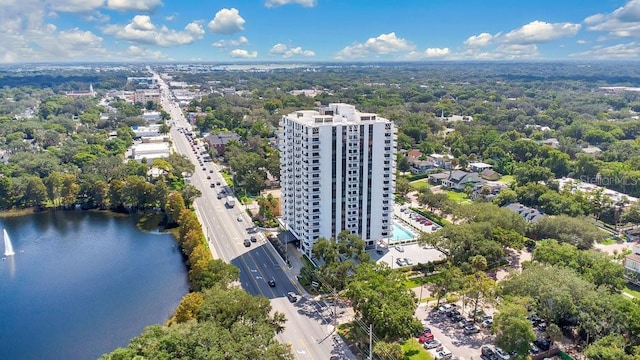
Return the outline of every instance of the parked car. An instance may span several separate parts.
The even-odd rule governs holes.
[[[549,339],[537,339],[534,343],[537,347],[543,351],[548,351],[551,346],[551,340]]]
[[[440,360],[441,359],[452,359],[453,356],[451,352],[447,349],[443,347],[443,349],[436,353],[436,359]]]
[[[425,343],[429,341],[434,339],[434,335],[430,333],[423,333],[418,339],[419,343]]]
[[[406,264],[406,265],[410,266],[414,264],[413,263],[411,259],[407,258],[405,258],[404,261]]]
[[[473,324],[471,325],[469,325],[464,328],[463,332],[465,335],[469,335],[473,334],[478,333],[480,332],[480,328],[477,325]]]
[[[250,239],[250,241],[254,243],[257,242],[257,238],[255,236],[251,236]]]
[[[288,298],[290,302],[294,303],[298,300],[298,296],[293,292],[288,292],[287,294],[287,298]]]
[[[463,319],[459,321],[456,325],[459,328],[464,328],[466,327],[474,324],[472,320],[470,319],[465,319],[463,316]]]
[[[531,346],[529,352],[531,355],[535,355],[539,353],[540,351],[540,349],[533,343],[531,343],[530,346]]]
[[[405,266],[406,264],[404,259],[403,258],[400,258],[396,259],[396,264],[399,266]]]
[[[243,220],[244,219],[240,216],[238,216],[237,219],[238,222],[242,222]]]
[[[395,246],[395,248],[397,251],[402,253],[403,251],[404,253],[404,248],[401,246]]]
[[[455,316],[461,315],[460,311],[456,310],[458,309],[453,309],[448,310],[447,315],[447,316],[451,318]]]
[[[451,317],[451,321],[454,323],[458,323],[463,320],[464,320],[464,317],[462,315],[458,314],[459,315],[455,315]]]
[[[482,327],[485,328],[490,328],[492,326],[493,322],[493,320],[491,319],[487,319],[482,322]]]
[[[495,354],[497,359],[500,360],[506,360],[510,359],[510,355],[508,353],[497,347],[495,349]]]
[[[435,349],[441,346],[441,343],[435,338],[431,340],[424,343],[424,348],[427,349]]]
[[[440,311],[442,313],[449,312],[452,308],[451,304],[445,304],[438,307],[438,311]]]
[[[481,358],[484,360],[493,360],[495,357],[495,352],[488,346],[485,345],[481,347]]]
[[[248,239],[244,239],[244,243],[243,241],[245,247],[250,247],[251,245],[251,241]]]
[[[215,188],[215,184],[213,183],[211,183],[210,186],[210,188]]]

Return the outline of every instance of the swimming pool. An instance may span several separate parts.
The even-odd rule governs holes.
[[[401,241],[413,239],[415,235],[407,230],[406,229],[395,222],[393,224],[393,236],[391,237],[391,241]]]

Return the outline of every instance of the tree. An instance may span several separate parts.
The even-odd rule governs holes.
[[[199,293],[193,292],[185,295],[176,309],[170,321],[177,323],[181,323],[193,320],[196,320],[196,315],[204,301],[203,296]]]
[[[48,198],[47,195],[47,190],[42,180],[39,177],[31,176],[24,180],[24,194],[22,200],[23,204],[28,207],[33,206],[39,207],[44,205]]]
[[[562,215],[558,216],[549,216],[541,218],[531,230],[530,237],[537,239],[555,239],[559,242],[567,242],[576,246],[580,249],[588,249],[592,247],[595,242],[600,242],[606,238],[607,234],[592,223],[581,218],[577,218]]]
[[[395,340],[401,337],[406,338],[413,336],[415,332],[421,329],[421,323],[413,317],[417,304],[415,294],[402,285],[404,275],[394,271],[384,264],[372,264],[367,263],[359,265],[347,288],[346,296],[351,300],[356,316],[361,318],[364,323],[373,325],[374,333],[383,340]]]
[[[625,343],[624,338],[620,335],[612,334],[599,339],[585,349],[584,355],[590,360],[637,360],[638,356],[628,355],[625,350]]]
[[[480,270],[477,270],[474,274],[468,275],[465,278],[462,291],[466,299],[470,300],[473,308],[473,320],[475,321],[476,314],[481,303],[486,302],[491,302],[495,300],[495,295],[494,293],[496,284],[494,280],[490,278],[487,274]]]
[[[199,262],[195,264],[192,264],[189,274],[190,282],[193,289],[197,291],[216,287],[227,287],[233,282],[239,280],[239,269],[218,259],[214,259],[204,262],[206,263]]]
[[[168,218],[168,224],[173,224],[177,223],[183,211],[186,209],[184,201],[181,194],[177,191],[173,191],[168,194],[167,198],[167,202],[165,206],[165,210]]]
[[[526,307],[521,304],[507,300],[502,302],[499,307],[497,313],[494,317],[494,322],[492,328],[493,333],[496,334],[495,344],[499,347],[507,352],[516,352],[520,357],[525,358],[531,347],[531,343],[537,338],[531,322],[527,318],[528,313]]]
[[[464,275],[460,269],[448,263],[446,266],[440,269],[439,276],[435,277],[432,290],[436,297],[437,301],[436,306],[439,306],[441,299],[445,297],[448,293],[458,291],[462,289],[464,282]]]

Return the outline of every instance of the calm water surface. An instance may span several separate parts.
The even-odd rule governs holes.
[[[139,335],[146,325],[162,323],[168,318],[188,289],[187,271],[178,248],[170,235],[145,233],[138,230],[133,217],[116,217],[105,214],[76,211],[58,211],[0,220],[0,231],[6,227],[16,255],[0,261],[0,359],[94,359],[118,347],[127,345],[130,338]],[[4,243],[0,240],[0,256],[4,255]]]

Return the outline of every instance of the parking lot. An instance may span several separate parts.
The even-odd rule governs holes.
[[[396,268],[404,266],[412,266],[406,262],[402,265],[398,265],[398,259],[409,259],[412,265],[415,265],[419,263],[425,263],[442,259],[444,256],[440,251],[430,248],[423,248],[416,244],[412,244],[408,245],[402,245],[392,246],[391,248],[379,247],[377,251],[370,251],[371,258],[378,262],[384,262],[393,268]]]
[[[435,338],[440,342],[442,346],[450,351],[454,356],[462,360],[481,359],[481,353],[480,348],[484,345],[492,344],[493,338],[488,329],[478,324],[481,330],[479,333],[465,335],[463,328],[458,328],[454,322],[443,313],[436,311],[431,311],[432,307],[421,303],[416,312],[416,317],[422,321],[425,326],[429,327]],[[433,356],[437,359],[437,350],[429,349]],[[470,309],[467,307],[464,312],[461,311],[466,318]]]

